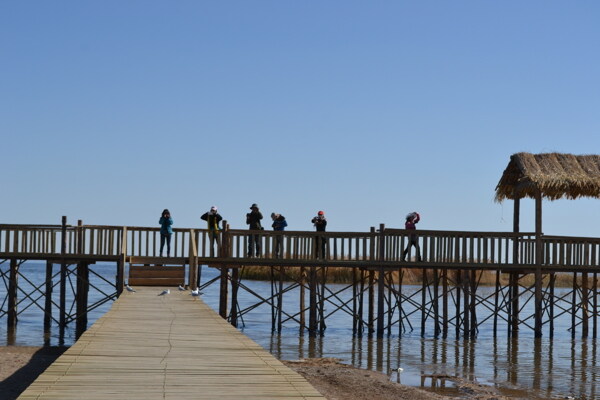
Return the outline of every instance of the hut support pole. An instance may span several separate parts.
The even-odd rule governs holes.
[[[593,272],[593,289],[592,294],[593,292],[592,304],[593,314],[592,312],[593,320],[593,338],[596,339],[597,337],[597,314],[598,316],[597,292],[598,286],[597,273]]]
[[[542,337],[542,273],[541,271],[543,250],[542,245],[542,199],[541,192],[538,190],[535,201],[535,222],[536,232],[535,261],[536,265],[535,272],[535,322],[534,327],[536,338]]]
[[[556,276],[555,273],[551,273],[549,282],[550,288],[550,292],[549,296],[550,296],[549,302],[550,300],[549,321],[549,334],[550,338],[554,338],[553,332],[554,334],[554,308],[555,300],[554,293]]]
[[[385,281],[385,271],[383,266],[379,268],[378,275],[378,290],[377,292],[378,296],[377,319],[377,337],[382,338],[384,334],[384,323]],[[379,252],[379,260],[383,260],[384,256],[385,247],[384,224],[380,224],[379,245],[378,254]]]

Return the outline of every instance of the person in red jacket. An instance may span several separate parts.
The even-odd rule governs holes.
[[[402,257],[402,261],[405,261],[406,256],[409,251],[411,246],[414,246],[416,249],[416,255],[417,261],[421,261],[420,250],[418,240],[418,236],[415,234],[411,234],[409,237],[409,241],[403,253]],[[405,227],[406,230],[416,230],[416,224],[420,221],[420,217],[419,213],[415,211],[415,212],[410,213],[406,216]]]

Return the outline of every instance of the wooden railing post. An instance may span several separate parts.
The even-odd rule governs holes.
[[[188,255],[189,259],[189,270],[188,283],[189,287],[193,289],[197,286],[198,276],[198,253],[197,246],[195,238],[195,230],[191,228],[190,232],[189,247]]]
[[[127,243],[127,227],[123,227],[121,237],[121,243],[119,260],[117,264],[116,286],[117,296],[119,297],[122,293],[124,288],[125,282],[125,278],[124,274],[128,248]]]

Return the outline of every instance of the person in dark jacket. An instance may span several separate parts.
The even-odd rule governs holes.
[[[261,223],[263,217],[256,203],[254,203],[250,208],[251,212],[246,214],[246,222],[249,226],[249,230],[253,230],[254,231],[263,229]],[[252,257],[255,253],[258,258],[261,254],[261,240],[260,235],[256,234],[249,235],[248,253],[248,257]]]
[[[418,236],[415,234],[411,234],[409,237],[409,241],[403,253],[402,257],[402,261],[405,261],[406,256],[413,245],[416,249],[416,255],[417,261],[421,261],[420,249],[418,241]],[[416,230],[416,224],[420,221],[420,217],[419,213],[415,211],[415,212],[410,213],[406,216],[405,227],[406,230]]]
[[[207,227],[211,241],[210,252],[211,257],[214,256],[214,244],[215,242],[219,243],[219,224],[222,219],[221,215],[219,214],[216,206],[212,206],[209,211],[203,214],[200,218],[205,221],[207,221]]]
[[[173,232],[172,227],[173,221],[171,217],[170,213],[168,209],[164,209],[159,220],[159,224],[161,225],[160,232],[161,237],[160,254],[161,258],[163,254],[163,249],[166,242],[167,245],[167,257],[171,256],[170,255],[170,247],[171,237]]]
[[[274,231],[284,231],[287,226],[288,225],[284,216],[280,214],[276,213],[271,213],[271,217],[273,221],[272,226]],[[279,258],[283,253],[283,237],[280,235],[276,235],[274,239],[274,252],[275,258]]]
[[[327,224],[327,219],[326,219],[323,211],[318,211],[317,215],[311,221],[315,227],[317,232],[325,232]],[[325,259],[326,251],[326,237],[322,236],[316,236],[315,238],[316,250],[317,253],[315,257]]]

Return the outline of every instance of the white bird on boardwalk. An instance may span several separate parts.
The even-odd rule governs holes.
[[[203,293],[199,291],[199,288],[195,288],[197,289],[191,291],[192,296],[198,296],[203,294]]]
[[[158,296],[162,296],[168,294],[170,294],[170,290],[169,289],[165,289],[167,290],[163,290],[159,295],[158,293]]]
[[[185,291],[186,290],[183,286],[179,285],[178,288],[179,291]]]
[[[129,292],[136,292],[136,290],[135,290],[128,285],[126,285],[126,290]]]

